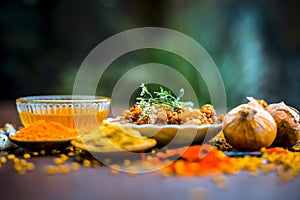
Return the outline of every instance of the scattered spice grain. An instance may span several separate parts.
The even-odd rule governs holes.
[[[5,164],[7,161],[6,157],[0,157],[0,164]]]
[[[28,162],[26,166],[25,166],[27,171],[33,171],[35,168],[35,164],[30,162]]]
[[[290,181],[300,173],[300,152],[294,152],[280,147],[265,149],[267,148],[261,148],[262,156],[260,157],[247,156],[243,157],[228,157],[222,152],[213,147],[211,147],[205,144],[201,146],[193,146],[167,150],[166,153],[158,153],[150,159],[147,158],[145,162],[153,162],[158,160],[161,162],[169,157],[176,155],[180,155],[179,159],[172,162],[161,170],[163,175],[167,175],[196,176],[200,176],[214,173],[223,174],[233,174],[243,170],[247,170],[250,176],[255,176],[261,173],[266,174],[272,172],[276,172],[279,183],[284,183]],[[204,156],[200,156],[203,152],[207,154]],[[217,187],[222,186],[217,184]]]
[[[23,158],[27,159],[31,157],[29,153],[25,153],[23,156]]]
[[[83,162],[83,166],[87,167],[91,167],[92,165],[91,161],[87,159],[84,159]]]
[[[80,168],[80,164],[76,162],[72,162],[71,165],[72,172],[73,171],[78,171]]]
[[[46,166],[45,170],[48,175],[53,175],[58,173],[58,169],[57,166],[49,165],[47,166]]]
[[[7,157],[8,160],[13,160],[15,157],[15,155],[13,154],[8,154]]]

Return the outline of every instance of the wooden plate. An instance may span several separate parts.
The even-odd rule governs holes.
[[[157,140],[157,143],[162,145],[171,144],[178,145],[178,144],[182,145],[199,144],[209,140],[218,134],[222,129],[222,124],[218,124],[196,125],[161,125],[145,124],[139,125],[128,123],[123,124],[119,122],[117,118],[109,118],[105,120],[104,119],[104,123],[116,123],[122,127],[130,127],[134,129],[139,131],[142,135]]]

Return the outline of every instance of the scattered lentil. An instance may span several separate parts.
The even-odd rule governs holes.
[[[22,165],[16,164],[14,166],[15,171],[19,173],[20,174],[24,174],[25,172],[25,170]]]
[[[91,164],[94,169],[95,168],[102,166],[101,165],[99,161],[94,159],[91,161]]]
[[[23,158],[28,159],[31,157],[29,153],[25,153],[23,156]]]
[[[27,171],[33,171],[35,168],[35,164],[30,162],[28,162],[26,166],[25,166]]]
[[[56,165],[60,165],[64,163],[64,161],[60,158],[56,158],[55,157],[54,162]]]
[[[17,158],[14,158],[13,161],[14,164],[17,164],[21,161]]]
[[[6,157],[0,157],[0,164],[5,164],[7,161]]]
[[[68,152],[68,156],[70,157],[75,156],[75,153],[73,152]]]
[[[66,174],[70,172],[71,171],[71,167],[68,165],[59,165],[58,168],[58,172],[62,174]]]
[[[46,151],[45,150],[41,150],[40,153],[40,155],[44,155],[42,156],[46,155]]]
[[[78,171],[80,168],[80,164],[76,162],[72,162],[71,165],[72,172],[73,171]]]
[[[57,166],[49,165],[47,166],[46,166],[45,170],[48,175],[53,175],[58,173],[58,169]]]
[[[91,167],[91,161],[87,159],[84,159],[83,162],[83,166],[87,167]]]
[[[8,154],[7,157],[7,159],[12,160],[16,157],[15,156],[14,154]]]
[[[60,158],[65,161],[67,161],[69,157],[64,154],[60,154]]]
[[[37,152],[32,152],[33,157],[34,156],[38,156],[40,154]]]
[[[63,164],[68,161],[69,157],[64,154],[60,154],[60,156],[59,157],[54,159],[54,163],[57,165],[59,165]]]
[[[19,162],[20,165],[24,167],[25,166],[27,165],[27,161],[23,159],[20,159]]]

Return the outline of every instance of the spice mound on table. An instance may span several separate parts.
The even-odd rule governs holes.
[[[78,132],[76,130],[66,127],[59,123],[55,122],[36,121],[38,122],[33,123],[26,127],[21,129],[13,136],[11,136],[12,139],[28,141],[39,141],[56,140],[73,138],[78,136]]]
[[[155,155],[157,156],[151,159],[156,162],[173,159],[174,155],[180,156],[180,158],[161,169],[164,175],[196,176],[229,174],[234,174],[243,171],[248,171],[250,176],[255,176],[261,173],[266,174],[276,171],[279,183],[284,183],[289,181],[299,175],[300,171],[299,163],[300,153],[287,150],[280,147],[270,148],[263,148],[259,151],[263,154],[259,157],[255,156],[231,157],[225,155],[224,152],[220,151],[216,148],[207,144],[200,145],[187,146],[174,149],[170,149],[165,152],[160,152]]]
[[[224,172],[233,173],[237,171],[234,164],[234,160],[226,156],[223,152],[219,151],[215,147],[205,144],[200,146],[198,145],[187,147],[183,147],[181,148],[168,150],[167,153],[160,153],[157,158],[166,158],[171,157],[175,155],[180,155],[181,159],[177,160],[173,162],[169,165],[162,169],[163,173],[168,174],[175,174],[185,176],[203,175],[207,175],[213,173],[219,173]]]
[[[87,151],[94,152],[110,152],[129,151],[129,152],[133,151],[137,152],[146,150],[156,145],[156,140],[149,138],[141,136],[140,132],[131,128],[127,127],[128,128],[122,128],[115,124],[108,123],[104,122],[100,127],[99,131],[92,132],[82,136],[76,139],[71,142],[74,146]]]

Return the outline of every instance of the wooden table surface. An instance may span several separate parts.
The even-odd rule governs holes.
[[[5,200],[28,199],[61,200],[72,199],[126,199],[130,200],[135,199],[172,199],[176,199],[180,200],[185,199],[218,199],[267,200],[300,200],[300,177],[284,184],[278,184],[275,172],[267,175],[260,174],[254,177],[250,176],[247,172],[241,172],[235,175],[228,175],[229,185],[223,190],[217,188],[210,176],[198,177],[177,177],[179,176],[165,177],[157,172],[139,174],[132,176],[122,172],[113,176],[109,167],[103,166],[96,168],[90,168],[82,167],[79,171],[66,174],[47,175],[45,172],[45,166],[53,163],[52,158],[33,158],[30,160],[36,164],[36,168],[34,171],[21,175],[15,172],[12,164],[9,163],[2,166],[0,170],[0,189],[1,199]]]
[[[48,175],[45,172],[46,165],[53,164],[53,157],[35,157],[28,160],[36,164],[36,168],[34,171],[21,175],[15,172],[11,160],[0,168],[0,200],[31,199],[57,200],[64,199],[76,199],[80,200],[85,199],[128,199],[132,200],[139,199],[170,199],[174,200],[191,199],[220,199],[265,200],[300,200],[300,176],[285,184],[281,184],[277,182],[277,178],[275,173],[271,173],[266,175],[260,174],[254,177],[250,176],[247,172],[243,172],[233,175],[228,175],[229,185],[224,189],[218,189],[212,180],[210,176],[198,177],[181,177],[177,176],[165,177],[158,172],[144,173],[131,176],[122,172],[116,175],[112,174],[110,168],[106,166],[102,166],[98,168],[88,168],[82,166],[79,171],[66,174]],[[13,103],[5,103],[0,106],[1,110],[1,126],[5,123],[5,119],[17,120],[9,122],[21,123],[17,119],[15,107]],[[5,110],[4,114],[6,118],[3,118],[3,107]]]

